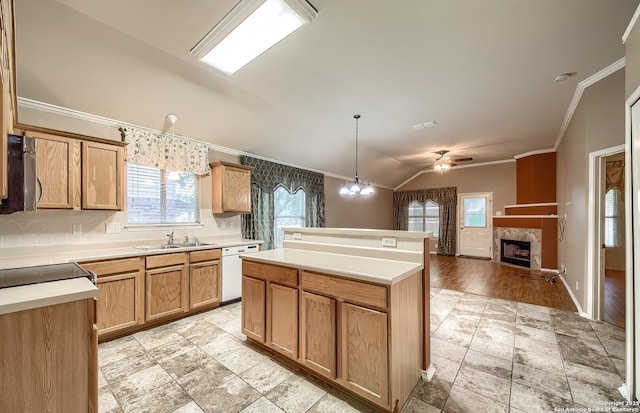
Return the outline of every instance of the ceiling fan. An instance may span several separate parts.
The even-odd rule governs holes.
[[[432,166],[435,170],[442,171],[449,169],[449,168],[457,166],[459,162],[464,162],[474,160],[470,157],[452,159],[445,155],[451,151],[445,150],[441,150],[433,152],[439,156],[434,162]]]

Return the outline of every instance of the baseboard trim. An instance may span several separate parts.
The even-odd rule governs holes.
[[[572,300],[576,307],[580,316],[584,318],[589,318],[588,316],[583,310],[572,290],[569,286],[563,275],[559,275],[558,278],[560,278],[564,285],[566,289],[569,293]]]

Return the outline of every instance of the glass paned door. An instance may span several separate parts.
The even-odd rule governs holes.
[[[477,198],[464,198],[463,202],[464,212],[464,226],[467,227],[486,228],[487,224],[487,216],[486,209],[487,197],[479,197]]]
[[[459,240],[459,254],[468,256],[492,258],[492,248],[493,238],[491,220],[490,214],[492,193],[482,193],[480,194],[459,194],[459,229],[458,234]]]

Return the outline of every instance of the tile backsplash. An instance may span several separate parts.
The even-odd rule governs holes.
[[[49,211],[21,212],[9,215],[0,215],[0,248],[39,246],[57,246],[71,244],[102,243],[112,241],[126,241],[155,239],[164,241],[168,232],[175,231],[175,240],[181,242],[185,236],[212,237],[240,237],[240,215],[213,215],[211,209],[200,209],[200,215],[201,227],[165,227],[141,230],[124,228],[127,224],[127,212],[99,211]],[[120,224],[121,232],[116,234],[106,234],[106,225],[115,222]]]

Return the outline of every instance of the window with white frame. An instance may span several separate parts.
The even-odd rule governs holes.
[[[432,201],[428,201],[423,204],[416,201],[414,201],[409,204],[408,219],[409,219],[408,226],[408,231],[415,231],[432,232],[434,237],[439,237],[439,205]]]
[[[284,236],[283,227],[303,227],[305,222],[305,194],[304,190],[300,189],[292,195],[286,188],[279,187],[274,190],[274,248],[280,248],[283,246]]]
[[[619,190],[614,188],[609,190],[605,195],[605,203],[604,207],[605,211],[604,230],[604,243],[606,248],[614,248],[619,246],[618,226],[619,220],[619,199],[620,195]]]
[[[153,167],[127,163],[127,211],[129,224],[140,225],[191,223],[199,223],[199,207],[198,178],[193,172],[180,172],[160,169]]]

